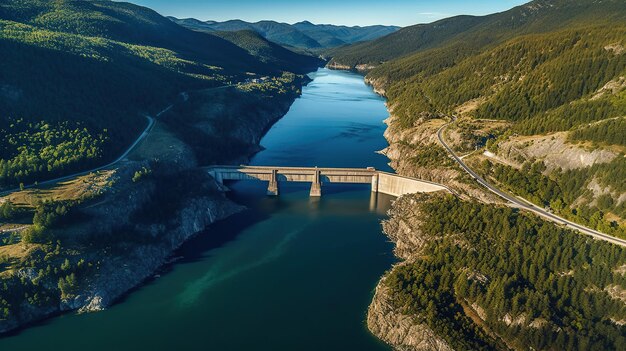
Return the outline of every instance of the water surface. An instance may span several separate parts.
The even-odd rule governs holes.
[[[366,312],[378,279],[393,263],[392,246],[381,232],[380,222],[389,206],[390,196],[372,196],[367,185],[323,185],[323,198],[313,199],[308,197],[309,184],[280,184],[281,196],[274,198],[265,197],[265,184],[250,182],[231,184],[233,191],[229,196],[251,209],[214,225],[204,233],[185,244],[177,255],[183,257],[158,277],[132,292],[122,301],[104,312],[78,315],[73,313],[49,320],[0,341],[0,350],[374,350],[390,349],[369,333],[365,325]],[[254,165],[357,167],[373,166],[379,169],[390,170],[385,157],[374,152],[386,146],[382,121],[387,115],[383,100],[364,84],[361,76],[346,72],[320,69],[284,118],[271,129],[261,143],[266,149],[252,160]]]

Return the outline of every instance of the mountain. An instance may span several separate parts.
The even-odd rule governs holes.
[[[9,0],[0,2],[0,50],[4,54],[0,66],[0,136],[9,142],[0,144],[0,186],[38,180],[42,174],[59,175],[111,160],[118,156],[146,125],[146,119],[141,115],[156,112],[183,91],[213,87],[247,79],[248,73],[281,77],[284,70],[303,74],[320,65],[320,59],[294,53],[257,37],[245,35],[248,39],[227,38],[190,30],[178,25],[147,8],[120,2],[63,0],[54,2],[39,0],[26,1]],[[44,131],[51,130],[63,137],[49,139],[48,143],[58,143],[55,158],[42,151],[34,140],[41,135],[53,135]],[[20,142],[33,146],[32,150],[19,148]]]
[[[560,214],[609,233],[626,236],[626,204],[622,199],[626,194],[626,163],[620,155],[626,151],[623,139],[613,130],[624,124],[621,120],[626,114],[626,3],[613,0],[537,0],[498,14],[480,17],[456,17],[429,24],[405,28],[382,39],[338,49],[330,64],[352,67],[359,64],[375,64],[366,79],[387,97],[393,113],[390,127],[397,136],[420,131],[424,122],[455,114],[466,120],[459,129],[468,151],[490,139],[488,150],[506,164],[483,169],[487,177],[497,176],[495,181],[542,206],[550,207]],[[488,126],[472,119],[500,121],[500,127]],[[527,171],[519,179],[513,175],[522,169]],[[411,152],[428,149],[421,145]],[[592,190],[596,186],[603,188],[602,192]],[[553,156],[560,153],[567,154],[561,158]]]
[[[336,49],[329,53],[333,58],[334,63],[355,67],[360,64],[377,64],[434,48],[442,48],[442,54],[451,57],[474,53],[487,46],[499,43],[520,35],[553,31],[562,28],[582,27],[592,24],[618,23],[621,18],[625,4],[618,0],[600,0],[596,1],[580,0],[538,0],[519,6],[507,11],[484,16],[458,16],[444,19],[428,24],[420,24],[403,28],[394,33],[370,42],[360,43]]]
[[[330,25],[321,24],[317,25],[307,21],[303,21],[292,25],[298,30],[320,43],[325,48],[354,43],[356,42],[372,40],[389,34],[397,31],[400,27],[392,26],[386,26],[378,25],[363,27],[353,27]]]
[[[384,224],[385,230],[397,242],[398,253],[404,260],[382,279],[368,313],[368,326],[375,334],[399,349],[414,349],[414,345],[430,345],[442,349],[516,349],[559,350],[624,349],[626,342],[623,318],[626,305],[610,289],[624,293],[623,275],[616,274],[623,266],[624,248],[574,233],[564,225],[550,223],[525,210],[513,209],[476,182],[477,175],[496,188],[564,218],[614,237],[626,239],[626,4],[623,0],[536,0],[498,14],[483,16],[457,16],[432,23],[408,27],[374,41],[333,49],[330,67],[370,69],[365,80],[386,97],[391,115],[385,135],[390,145],[383,151],[398,174],[444,183],[463,196],[422,196],[401,198],[390,212],[392,220]],[[589,257],[581,261],[590,268],[575,265],[583,251]],[[399,320],[415,321],[401,327],[388,327]],[[596,265],[602,258],[617,257],[621,259]],[[459,166],[459,162],[474,172],[470,175]],[[461,159],[451,162],[450,151]]]
[[[330,25],[317,25],[307,21],[294,24],[281,23],[273,21],[263,21],[252,23],[239,20],[232,20],[223,22],[209,21],[204,22],[194,19],[178,19],[170,16],[171,20],[190,29],[209,32],[216,31],[227,31],[254,30],[270,41],[287,46],[308,49],[317,49],[334,47],[377,38],[395,32],[400,27],[392,26],[371,26],[361,27],[357,26],[353,27]]]
[[[287,71],[296,72],[300,72],[309,71],[322,64],[322,60],[317,59],[299,54],[284,47],[274,43],[266,39],[254,30],[241,30],[239,31],[228,31],[214,32],[214,35],[222,38],[244,49],[251,55],[258,58],[262,62],[271,64]]]
[[[239,20],[233,20],[222,22],[217,22],[213,21],[203,22],[192,19],[178,20],[174,18],[170,18],[175,22],[194,30],[206,31],[210,32],[217,31],[229,31],[252,30],[257,32],[267,39],[280,44],[296,47],[305,48],[320,48],[321,44],[288,24],[271,21],[262,21],[255,23],[250,23]]]

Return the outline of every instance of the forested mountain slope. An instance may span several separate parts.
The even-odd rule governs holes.
[[[270,41],[286,46],[307,49],[318,49],[334,47],[378,38],[396,31],[400,27],[392,26],[376,26],[354,27],[331,25],[319,25],[304,21],[293,24],[281,23],[273,21],[261,21],[253,23],[237,20],[232,20],[223,22],[209,21],[204,22],[194,19],[179,19],[170,17],[171,20],[188,28],[200,31],[229,31],[254,30]]]
[[[392,270],[380,284],[367,323],[377,335],[401,349],[416,350],[403,342],[419,343],[428,330],[454,349],[620,349],[625,347],[623,249],[582,236],[516,210],[492,205],[498,200],[452,162],[438,137],[438,131],[466,165],[495,186],[551,212],[607,234],[626,238],[626,22],[626,2],[609,0],[535,1],[503,13],[480,17],[462,16],[404,29],[381,39],[336,50],[331,65],[355,67],[360,64],[374,66],[365,79],[388,98],[390,113],[386,135],[390,145],[384,152],[398,173],[445,183],[467,198],[476,198],[487,204],[429,197],[398,201],[385,230],[397,244],[396,253],[406,261]],[[397,327],[392,321],[409,319],[411,323]]]
[[[445,19],[429,24],[421,24],[403,28],[392,34],[374,40],[328,50],[327,54],[332,57],[331,63],[353,67],[362,64],[379,64],[418,51],[438,46],[483,21],[483,18],[472,16],[458,16],[451,18]]]
[[[438,59],[443,60],[445,65],[478,52],[484,48],[524,34],[549,32],[562,28],[583,27],[590,23],[597,25],[602,24],[619,23],[623,18],[624,2],[617,0],[601,0],[597,1],[579,0],[537,0],[504,12],[483,16],[459,16],[448,18],[428,24],[420,24],[403,28],[394,33],[370,42],[360,43],[331,50],[328,54],[333,57],[332,63],[354,67],[360,64],[376,65],[394,59],[435,48],[441,48]]]
[[[609,128],[623,126],[621,118],[626,116],[626,54],[626,4],[620,1],[601,1],[583,0],[573,1],[544,0],[531,2],[503,13],[483,17],[479,23],[442,42],[433,42],[435,46],[385,63],[369,72],[367,80],[387,95],[393,114],[390,130],[394,134],[420,127],[426,121],[453,114],[481,119],[497,119],[510,126],[486,133],[483,125],[456,129],[463,145],[482,146],[491,138],[487,147],[501,161],[486,160],[479,169],[518,195],[526,197],[563,215],[608,232],[626,236],[626,188],[622,180],[626,177],[626,163],[623,156],[625,150],[620,131]],[[467,22],[469,17],[456,17],[442,22],[450,24]],[[556,133],[553,138],[561,150],[555,148],[555,142],[535,136]],[[387,37],[391,42],[406,29]],[[522,168],[538,161],[542,166]],[[513,177],[517,169],[522,170],[521,177]],[[375,40],[369,48],[378,51]],[[421,33],[414,42],[423,42]]]
[[[417,116],[416,111],[422,109],[444,112],[452,112],[454,108],[470,100],[490,97],[477,108],[475,115],[481,118],[499,118],[525,122],[518,132],[531,133],[549,131],[567,130],[574,125],[620,115],[620,106],[611,94],[605,94],[594,99],[587,99],[569,107],[569,109],[598,109],[598,111],[582,115],[574,113],[560,113],[553,110],[594,93],[608,82],[623,75],[626,68],[625,57],[608,48],[614,44],[620,45],[626,35],[626,26],[593,26],[582,30],[566,30],[518,37],[447,67],[440,67],[441,62],[427,55],[438,50],[391,62],[371,72],[368,77],[373,80],[389,81],[388,96],[399,104],[395,111],[405,125],[412,125]]]
[[[224,39],[244,49],[251,55],[259,59],[261,62],[270,64],[279,67],[284,70],[294,72],[305,73],[311,71],[314,67],[321,66],[323,62],[321,59],[299,54],[279,45],[269,41],[253,30],[243,30],[241,31],[227,31],[213,32],[214,35]]]
[[[383,223],[386,232],[404,249],[399,255],[405,260],[388,273],[380,284],[368,317],[368,325],[378,333],[387,326],[376,322],[376,318],[386,306],[392,306],[401,313],[410,315],[416,330],[428,328],[446,345],[455,350],[620,350],[626,347],[625,328],[626,304],[619,294],[624,291],[626,280],[622,272],[626,266],[626,249],[603,242],[590,243],[588,239],[548,222],[505,206],[495,206],[463,201],[451,196],[429,196],[415,194],[400,198],[392,207],[390,220]],[[419,350],[424,348],[413,347],[415,334],[409,329],[400,349]]]
[[[0,187],[36,181],[77,170],[113,159],[135,138],[147,122],[141,114],[157,112],[183,91],[222,85],[245,79],[247,72],[281,77],[283,71],[305,72],[320,64],[317,59],[288,52],[279,47],[268,45],[263,51],[251,51],[221,37],[193,31],[180,26],[146,8],[129,4],[109,1],[70,1],[9,0],[0,3],[0,51],[4,54],[0,63],[0,130],[3,142],[0,148]]]

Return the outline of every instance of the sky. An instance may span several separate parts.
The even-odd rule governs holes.
[[[152,8],[163,15],[184,18],[190,17],[202,20],[214,20],[221,21],[236,19],[255,22],[261,20],[272,20],[289,23],[293,23],[305,20],[318,24],[359,25],[369,25],[378,24],[406,26],[421,23],[428,23],[444,18],[460,14],[483,15],[506,10],[530,0],[125,0],[133,3]]]

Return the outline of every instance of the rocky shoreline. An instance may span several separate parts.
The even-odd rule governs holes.
[[[166,150],[167,159],[144,159],[123,161],[110,178],[111,185],[102,196],[98,205],[80,210],[91,219],[63,229],[63,234],[75,238],[109,238],[113,242],[101,244],[97,249],[86,249],[78,255],[62,257],[73,264],[78,261],[87,262],[92,270],[80,281],[80,288],[72,294],[36,305],[24,300],[20,306],[19,313],[0,321],[0,334],[13,332],[38,321],[72,310],[83,312],[103,310],[154,275],[159,268],[168,263],[177,249],[190,238],[206,230],[209,225],[245,209],[224,196],[224,188],[198,167],[200,152],[187,144],[184,139],[166,140],[175,146],[176,151]],[[260,150],[259,142],[272,125],[286,114],[294,100],[300,95],[302,86],[308,84],[307,78],[297,82],[298,88],[294,92],[270,98],[254,96],[246,103],[248,123],[237,123],[227,136],[243,146],[228,159],[233,163],[247,162],[249,157]],[[216,136],[212,117],[207,120],[200,120],[192,128],[209,136]],[[37,282],[53,296],[60,294],[54,280]],[[151,168],[152,174],[139,182],[131,181],[133,174],[145,167]],[[33,281],[37,280],[36,268],[20,268],[17,274]],[[213,103],[203,95],[197,95],[197,106]],[[229,116],[228,106],[221,106],[215,114]],[[135,238],[116,242],[118,235]],[[163,136],[158,134],[154,142],[159,141]],[[255,95],[247,92],[245,96]]]
[[[383,232],[395,245],[393,254],[402,260],[383,275],[376,286],[375,293],[368,308],[366,321],[369,331],[378,338],[399,351],[448,351],[453,349],[425,323],[419,323],[411,316],[404,314],[393,307],[389,290],[386,285],[386,279],[393,270],[410,262],[417,257],[420,250],[426,243],[420,236],[415,234],[419,226],[419,213],[415,213],[415,199],[409,195],[395,201],[389,213],[389,218],[383,222]],[[441,119],[430,120],[431,116],[427,116],[416,127],[405,130],[398,127],[393,105],[386,104],[390,116],[385,122],[387,126],[384,135],[390,145],[380,152],[388,157],[390,166],[399,174],[420,178],[449,185],[460,193],[475,193],[474,189],[467,187],[456,179],[460,173],[454,169],[438,167],[418,167],[407,160],[416,155],[418,151],[412,149],[406,145],[417,143],[431,147],[439,146],[436,131],[444,123]],[[386,93],[383,82],[365,76],[364,81],[379,95],[385,97]],[[327,68],[334,69],[353,70],[357,68],[331,61]]]
[[[414,213],[415,201],[411,196],[405,196],[395,201],[389,213],[389,219],[383,222],[383,232],[395,245],[393,254],[402,261],[390,269],[378,282],[375,293],[367,313],[367,327],[375,336],[399,351],[448,351],[452,349],[443,338],[439,337],[430,327],[423,323],[417,323],[414,318],[399,311],[392,306],[389,290],[386,286],[386,278],[396,268],[411,261],[426,243],[419,235],[415,235],[419,222],[419,213]],[[384,135],[390,145],[380,152],[389,158],[391,166],[397,173],[417,177],[450,185],[457,189],[459,184],[450,184],[449,180],[456,176],[456,170],[439,170],[426,167],[418,168],[407,162],[407,155],[412,154],[411,150],[406,150],[404,140],[419,141],[426,145],[437,144],[436,131],[439,125],[426,123],[408,132],[401,132],[394,123],[396,119],[393,114],[393,107],[387,104],[390,117],[384,122],[388,125]],[[376,93],[384,97],[385,90],[381,82],[365,77],[366,84],[370,85]]]
[[[452,349],[444,339],[440,337],[426,324],[417,322],[412,316],[404,314],[393,306],[392,299],[385,281],[391,272],[401,266],[409,263],[420,255],[421,250],[428,242],[418,234],[422,215],[415,210],[417,199],[413,196],[404,196],[394,202],[389,213],[389,219],[383,221],[383,231],[395,245],[394,253],[401,261],[385,274],[378,283],[367,313],[367,327],[377,337],[399,351],[448,351]]]
[[[367,312],[367,325],[369,330],[376,336],[397,350],[402,351],[429,351],[433,350],[442,351],[449,351],[453,350],[443,339],[439,337],[424,323],[415,323],[413,317],[403,314],[394,309],[392,305],[388,289],[385,285],[385,276],[380,281],[376,289],[375,294]]]

